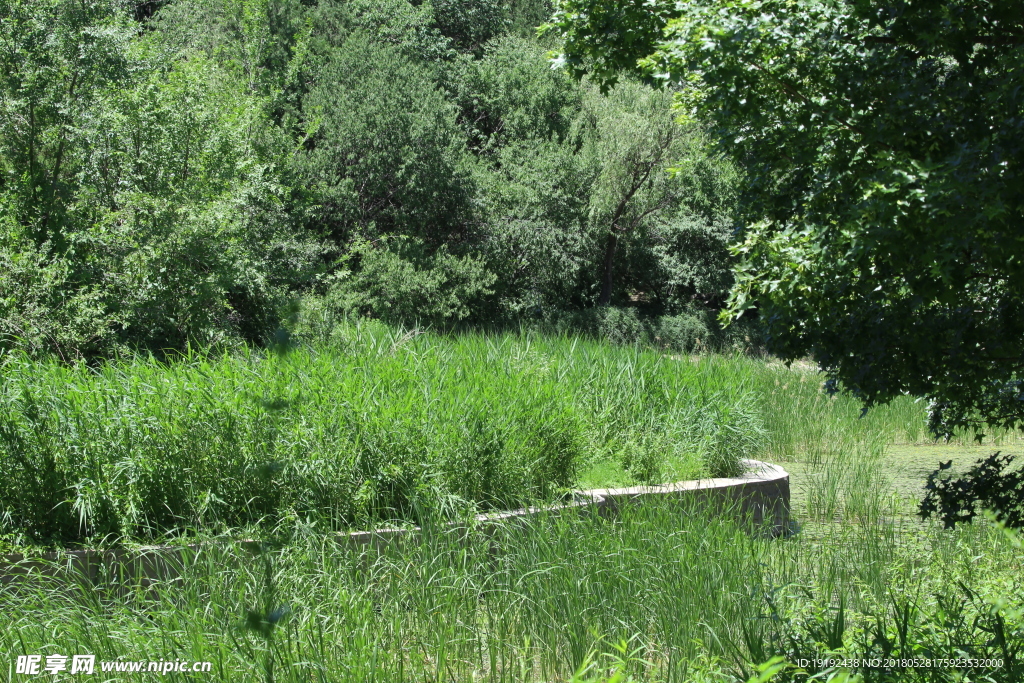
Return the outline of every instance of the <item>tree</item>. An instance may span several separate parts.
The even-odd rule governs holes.
[[[949,0],[913,3],[896,0],[703,0],[698,2],[561,0],[549,28],[564,38],[563,62],[577,74],[589,73],[606,87],[625,71],[673,89],[682,112],[708,122],[722,149],[741,164],[745,175],[741,200],[742,239],[734,251],[741,257],[729,312],[734,317],[756,305],[765,324],[769,348],[787,360],[813,354],[832,385],[859,395],[867,408],[906,393],[931,400],[930,425],[938,436],[967,428],[1024,426],[1024,142],[1024,17],[1016,0]]]
[[[674,122],[668,100],[663,94],[638,84],[622,83],[605,98],[596,99],[594,105],[597,133],[592,142],[600,171],[591,199],[591,222],[602,227],[605,233],[601,266],[599,305],[610,305],[612,297],[620,240],[631,236],[648,225],[652,217],[667,211],[678,202],[667,169],[683,135]]]
[[[403,234],[421,238],[435,249],[444,241],[459,242],[470,222],[472,183],[464,163],[465,137],[456,122],[456,111],[432,80],[428,69],[404,56],[397,48],[378,42],[362,30],[356,30],[337,47],[325,46],[316,59],[312,84],[302,103],[306,129],[304,152],[295,159],[296,185],[306,188],[314,220],[340,245],[357,236],[374,238],[380,234]]]
[[[129,68],[127,50],[133,27],[124,2],[109,0],[75,3],[58,0],[30,2],[11,0],[0,4],[0,68],[4,74],[0,79],[0,191],[5,195],[5,214],[22,226],[38,245],[48,241],[65,247],[62,222],[77,169],[75,132],[83,123],[100,90],[127,77]]]
[[[224,1],[246,19],[235,43],[251,60],[216,59],[225,51],[195,49],[183,56],[177,47],[188,32],[169,30],[191,18],[186,12],[152,24],[143,32],[135,21],[132,3],[115,0],[48,0],[0,3],[0,61],[4,65],[0,91],[0,347],[17,346],[33,353],[54,353],[68,360],[108,354],[119,346],[164,349],[241,337],[257,342],[274,327],[275,310],[290,288],[311,275],[320,246],[297,236],[283,208],[285,192],[277,176],[281,145],[269,144],[267,113],[276,97],[274,83],[260,83],[269,58],[255,48],[265,43],[258,26],[267,24],[268,3],[257,0]]]

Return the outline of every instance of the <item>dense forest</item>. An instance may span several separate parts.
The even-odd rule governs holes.
[[[139,349],[157,351],[329,334],[331,321],[352,314],[435,328],[536,324],[685,349],[723,339],[713,320],[731,284],[729,241],[740,172],[714,152],[700,123],[679,124],[672,93],[625,79],[606,94],[586,79],[576,80],[552,62],[553,39],[536,31],[553,11],[547,1],[267,0],[10,0],[3,3],[0,131],[0,346],[74,360]]]

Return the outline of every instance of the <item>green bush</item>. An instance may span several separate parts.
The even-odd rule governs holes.
[[[461,50],[476,51],[487,41],[505,30],[509,27],[509,5],[488,0],[434,0],[431,4],[433,11],[433,22],[444,35],[452,40]]]
[[[392,323],[411,322],[426,324],[443,325],[461,321],[482,307],[480,301],[489,295],[496,276],[487,271],[483,261],[472,256],[456,257],[443,245],[433,253],[429,253],[421,240],[404,236],[383,236],[376,245],[364,240],[355,241],[348,258],[359,263],[354,272],[344,271],[335,274],[336,282],[327,294],[328,300],[342,311],[375,316]]]
[[[714,340],[717,329],[711,315],[703,315],[691,313],[684,313],[677,315],[666,315],[657,319],[654,331],[655,341],[660,345],[669,349],[687,352],[706,349],[715,345]]]
[[[601,309],[597,318],[597,334],[602,338],[614,344],[622,345],[643,344],[649,341],[648,329],[638,315],[635,309],[610,307]]]
[[[114,334],[103,300],[103,292],[93,283],[75,283],[73,266],[65,259],[53,259],[46,249],[19,235],[17,230],[0,226],[0,349],[18,347],[34,356],[50,354],[68,360],[91,356],[110,347]]]
[[[33,125],[4,125],[0,130],[4,182],[0,184],[0,260],[6,267],[0,277],[0,348],[15,346],[34,354],[52,353],[66,360],[112,355],[124,347],[157,350],[240,340],[257,341],[274,325],[275,311],[290,289],[307,280],[322,251],[315,241],[298,234],[284,206],[287,194],[275,170],[282,148],[264,114],[269,100],[264,84],[248,79],[236,63],[198,49],[185,58],[165,43],[161,31],[140,33],[124,2],[13,4],[0,29],[0,37],[10,48],[2,59],[7,78],[0,86],[15,121],[34,121]]]

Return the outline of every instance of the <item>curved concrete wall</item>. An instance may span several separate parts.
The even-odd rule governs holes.
[[[467,542],[471,537],[470,527],[483,531],[489,536],[499,528],[542,514],[548,515],[597,513],[603,516],[614,516],[624,507],[653,497],[669,500],[688,501],[700,506],[710,506],[726,514],[738,514],[741,518],[774,536],[783,535],[788,528],[790,495],[789,476],[780,466],[745,459],[747,471],[739,477],[692,480],[670,484],[611,489],[600,489],[577,492],[572,503],[477,515],[472,525],[457,523],[444,528]],[[16,554],[0,555],[0,583],[45,577],[67,580],[95,582],[104,577],[121,584],[140,583],[145,586],[159,580],[170,580],[180,575],[181,566],[203,552],[203,543],[184,546],[152,546],[136,550],[85,550],[45,553],[36,558]],[[421,530],[415,527],[407,529],[383,529],[336,534],[338,544],[379,549],[396,541],[417,539]]]
[[[732,511],[748,522],[762,527],[774,536],[786,534],[789,523],[790,499],[789,474],[779,466],[753,460],[742,460],[747,470],[739,477],[692,480],[670,484],[612,489],[599,489],[588,492],[604,499],[602,505],[610,515],[621,506],[654,496],[669,499],[692,500],[710,504],[724,511]]]

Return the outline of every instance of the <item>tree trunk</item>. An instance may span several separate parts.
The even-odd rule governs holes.
[[[598,303],[602,306],[608,306],[610,302],[612,291],[614,264],[614,257],[617,245],[617,236],[614,230],[609,232],[605,251],[603,267],[601,295]]]

